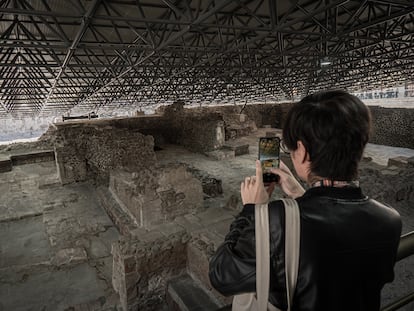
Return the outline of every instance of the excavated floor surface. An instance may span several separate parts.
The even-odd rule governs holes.
[[[111,243],[119,238],[119,233],[103,210],[98,204],[94,187],[86,182],[63,186],[58,182],[55,162],[44,162],[42,163],[14,166],[12,172],[0,173],[0,311],[47,310],[119,310],[119,302],[111,286],[112,258],[110,253]],[[200,154],[194,154],[180,147],[167,145],[157,152],[157,157],[160,162],[185,162],[222,180],[224,195],[205,200],[206,211],[198,216],[209,218],[225,214],[233,215],[234,211],[226,210],[225,206],[238,204],[240,182],[246,176],[254,174],[254,161],[257,156],[257,137],[264,136],[267,131],[280,132],[273,129],[260,129],[252,135],[238,139],[240,143],[250,144],[249,154],[219,161]],[[414,289],[414,260],[409,258],[398,263],[396,267],[396,280],[383,290],[383,302],[387,303],[407,292]],[[388,158],[399,155],[414,156],[414,150],[369,145],[365,154],[378,163],[385,164]],[[232,217],[223,217],[228,220],[218,222],[217,234],[223,238]],[[405,212],[404,232],[414,231],[414,219]],[[401,310],[414,310],[412,304]],[[373,161],[363,165],[378,166]],[[273,196],[276,198],[282,194],[276,191]]]
[[[55,162],[40,163],[15,166],[11,172],[1,173],[0,184],[0,310],[5,311],[41,310],[45,311],[70,310],[81,310],[87,306],[97,310],[114,310],[118,300],[111,289],[112,257],[110,253],[111,242],[118,239],[119,234],[104,211],[97,205],[93,187],[85,182],[63,187],[58,183]]]

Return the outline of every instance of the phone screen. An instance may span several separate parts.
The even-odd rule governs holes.
[[[277,137],[261,137],[259,140],[259,159],[261,163],[262,167],[263,175],[263,182],[267,183],[275,181],[278,181],[279,176],[274,174],[270,172],[270,169],[279,167],[280,155],[280,139]]]

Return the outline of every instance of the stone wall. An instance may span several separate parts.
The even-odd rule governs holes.
[[[204,152],[219,149],[224,145],[225,138],[224,125],[220,115],[210,114],[206,116],[196,115],[191,117],[177,118],[172,119],[172,125],[167,140],[173,143],[187,147],[190,150],[197,152]]]
[[[373,121],[371,143],[398,147],[402,147],[414,149],[414,109],[400,108],[386,108],[375,106],[370,106]]]
[[[161,109],[159,111],[163,113],[168,129],[166,136],[167,141],[175,144],[184,146],[190,150],[197,152],[205,152],[219,149],[224,145],[225,135],[223,117],[219,114],[212,110],[205,111],[204,113],[200,113],[191,109],[185,109],[181,101],[169,106],[165,106]]]
[[[381,202],[385,203],[399,210],[403,217],[403,233],[413,230],[414,226],[413,210],[414,202],[414,166],[400,167],[390,166],[392,167],[368,168],[363,168],[361,171],[361,179],[360,177],[361,186],[366,195]]]
[[[414,149],[414,109],[410,108],[386,108],[375,106],[369,106],[372,116],[372,126],[371,143],[398,147],[402,147]],[[269,104],[247,105],[243,109],[242,113],[247,115],[248,118],[256,123],[257,127],[263,127],[265,124],[275,128],[283,128],[284,123],[287,113],[294,103],[285,103],[281,104]],[[220,107],[216,107],[206,108],[222,113],[226,115],[234,113],[240,113],[242,106],[224,106]]]
[[[159,306],[165,305],[166,283],[177,276],[186,273],[190,275],[210,293],[225,304],[229,304],[232,299],[224,297],[213,289],[210,283],[208,275],[209,260],[217,247],[221,244],[231,222],[234,218],[234,214],[219,208],[215,208],[193,215],[188,214],[177,218],[171,222],[160,225],[148,231],[141,228],[135,230],[129,238],[112,244],[113,264],[113,287],[119,294],[124,311],[131,310],[160,310]]]
[[[136,171],[144,167],[154,166],[155,162],[154,144],[152,136],[145,136],[136,131],[108,126],[103,127],[93,123],[89,124],[79,123],[64,125],[59,126],[56,132],[55,145],[56,162],[58,169],[58,174],[62,184],[86,180],[97,176],[104,180],[108,179],[110,170],[118,168],[124,168]]]
[[[368,106],[372,115],[372,133],[370,142],[376,144],[386,145],[398,147],[402,147],[414,149],[414,109],[410,108],[385,108],[377,106]],[[287,113],[294,103],[283,103],[279,104],[263,104],[240,106],[220,106],[196,108],[187,109],[202,112],[212,111],[223,115],[226,129],[228,124],[231,120],[233,115],[245,114],[249,120],[253,121],[257,127],[263,127],[265,124],[275,128],[283,128],[284,123]]]
[[[213,113],[220,117],[223,121],[224,133],[224,140],[228,141],[229,140],[248,135],[257,129],[256,124],[250,117],[245,114],[240,112],[242,108],[241,106],[217,106],[213,107],[191,108],[186,110],[190,113],[201,115],[208,113]]]
[[[164,115],[157,115],[122,118],[95,120],[69,123],[69,122],[56,124],[59,129],[67,127],[93,127],[97,129],[114,129],[131,131],[135,131],[146,135],[150,135],[154,137],[154,144],[161,145],[165,143],[169,143],[181,145],[196,152],[203,152],[218,149],[222,147],[224,143],[224,132],[222,116],[215,113],[195,114],[187,110],[177,111],[170,111],[166,110]]]
[[[161,233],[161,231],[154,232],[142,233],[139,240],[120,241],[112,244],[113,266],[113,276],[112,281],[114,289],[119,294],[122,307],[124,311],[147,310],[156,310],[161,309],[165,302],[166,282],[175,276],[184,273],[186,267],[187,255],[187,245],[189,237],[182,228],[168,235]]]
[[[96,176],[108,181],[109,171],[115,168],[124,167],[135,169],[155,164],[154,144],[171,143],[181,145],[195,152],[205,152],[218,149],[224,145],[225,137],[222,116],[215,113],[208,113],[203,115],[180,111],[171,111],[162,116],[157,115],[127,118],[58,123],[53,131],[48,131],[47,139],[55,144],[56,157],[60,179],[63,184],[80,181]]]
[[[281,104],[265,104],[251,105],[247,105],[243,111],[247,116],[255,122],[258,127],[262,127],[266,125],[269,125],[274,128],[282,128],[284,124],[285,117],[292,105],[291,103],[283,103]]]
[[[283,124],[284,118],[291,105],[289,102],[284,104],[264,104],[248,105],[218,106],[195,108],[190,108],[186,110],[200,113],[213,112],[217,113],[223,116],[226,129],[228,126],[237,125],[247,127],[263,127],[265,124],[275,128],[281,128]],[[245,120],[240,122],[240,115],[246,115]],[[254,126],[251,124],[254,123]],[[247,124],[243,123],[247,122]]]

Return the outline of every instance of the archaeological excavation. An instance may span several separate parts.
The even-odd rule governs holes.
[[[208,262],[211,255],[222,242],[232,220],[241,208],[239,186],[243,176],[251,174],[257,154],[258,137],[280,135],[282,131],[274,125],[283,123],[283,115],[289,105],[249,106],[242,115],[236,112],[242,107],[217,107],[209,109],[187,109],[177,102],[154,115],[125,118],[63,122],[52,124],[43,136],[36,142],[7,145],[2,147],[2,220],[0,224],[2,236],[9,245],[2,247],[2,271],[8,270],[2,277],[2,293],[10,292],[12,296],[2,297],[2,309],[7,310],[13,304],[17,310],[24,310],[25,300],[15,300],[21,290],[27,290],[29,300],[40,309],[42,304],[49,308],[82,310],[82,306],[95,310],[158,310],[180,308],[183,303],[201,304],[205,310],[219,309],[230,301],[213,290],[208,279]],[[414,155],[390,157],[386,150],[372,151],[368,147],[360,168],[361,182],[368,195],[395,206],[403,216],[404,232],[412,231],[414,225],[411,208],[413,203]],[[407,259],[396,272],[400,283],[398,290],[391,285],[385,292],[384,299],[392,299],[400,289],[412,287],[412,280],[407,276],[413,263]],[[408,120],[413,118],[414,110],[395,110],[405,112],[399,119],[401,132],[406,127],[410,131]],[[390,136],[385,127],[373,136],[373,141],[382,142]],[[410,135],[400,135],[400,143],[408,145],[413,144]],[[288,157],[282,154],[282,158],[290,166]],[[50,293],[50,297],[42,295],[43,290]]]
[[[348,199],[347,208],[372,198],[394,222],[392,243],[386,222],[367,222],[357,226],[358,221],[375,213],[362,209],[360,216],[312,241],[312,245],[331,247],[331,236],[349,240],[356,233],[354,261],[336,261],[315,250],[315,261],[298,256],[298,283],[291,288],[285,281],[289,277],[286,253],[290,244],[283,239],[288,227],[285,212],[269,222],[271,260],[268,302],[283,310],[343,310],[348,300],[355,302],[348,310],[414,311],[414,11],[412,0],[306,0],[156,0],[152,1],[107,0],[0,0],[0,311],[239,311],[233,303],[238,294],[251,294],[255,302],[259,297],[257,283],[239,290],[246,280],[260,280],[256,235],[256,205],[277,201],[293,197],[302,211],[302,229],[312,220],[325,217],[307,217],[301,204],[314,186],[362,188],[359,199],[337,197],[335,208]],[[307,124],[299,139],[292,123],[292,109],[302,104],[305,97],[339,91],[332,102],[344,95],[370,115],[369,136],[358,132],[366,114],[356,112],[344,125],[338,121],[346,112],[346,103],[317,113],[308,110],[293,124]],[[323,155],[334,140],[340,150],[352,132],[356,148],[346,151],[351,158],[361,150],[355,177],[344,179],[314,173],[314,153]],[[225,247],[236,261],[246,255],[248,270],[224,260],[222,265],[215,265],[218,252]],[[243,202],[242,193],[247,184],[268,197],[262,202]],[[236,279],[230,291],[225,279],[215,283],[213,275],[236,270]],[[274,141],[274,154],[266,154],[259,164],[259,141]],[[331,263],[338,277],[322,283],[328,275],[321,267]],[[289,196],[285,186],[293,181],[301,196]],[[385,235],[386,239],[358,248],[359,242]],[[332,208],[333,220],[343,220],[345,215]],[[317,267],[309,277],[302,273],[307,266]],[[376,307],[364,308],[368,295]],[[238,242],[254,245],[241,252]],[[319,161],[341,166],[333,151],[333,161]],[[263,169],[272,179],[262,184]],[[306,303],[319,299],[322,304],[309,307]],[[360,264],[367,253],[371,256],[368,263]],[[282,169],[280,176],[269,172],[273,169]],[[372,253],[389,248],[376,258]],[[324,226],[316,226],[307,233],[315,232]],[[310,106],[321,108],[320,100]],[[344,278],[350,285],[342,290]],[[331,288],[341,288],[331,296]]]

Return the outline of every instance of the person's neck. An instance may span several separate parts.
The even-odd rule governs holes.
[[[330,178],[315,176],[314,176],[310,178],[309,177],[307,182],[310,187],[359,187],[359,181],[355,180],[350,181],[334,179]]]

